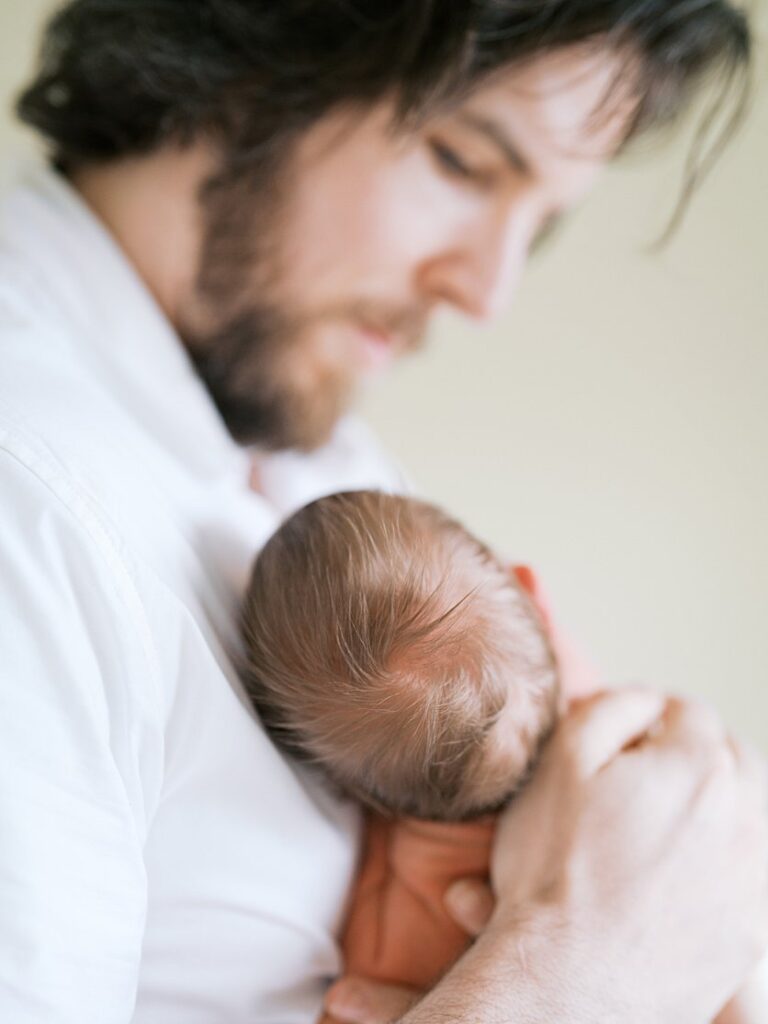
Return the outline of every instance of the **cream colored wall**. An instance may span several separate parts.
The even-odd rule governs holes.
[[[719,165],[673,244],[660,256],[646,252],[673,200],[684,151],[680,143],[656,154],[637,156],[611,171],[603,187],[552,248],[533,265],[514,308],[497,326],[484,332],[447,317],[440,323],[429,351],[403,368],[367,402],[368,416],[420,485],[495,545],[539,567],[564,615],[612,680],[643,679],[713,699],[735,726],[768,749],[768,190],[768,78],[763,48],[756,102],[747,127]],[[30,64],[35,29],[49,2],[0,0],[0,92],[8,97]],[[2,150],[29,146],[29,140],[5,118],[0,121]]]

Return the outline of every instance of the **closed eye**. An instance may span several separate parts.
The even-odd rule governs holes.
[[[435,157],[440,166],[451,175],[469,181],[479,180],[480,175],[467,165],[457,153],[449,146],[437,140],[431,140],[430,146]]]

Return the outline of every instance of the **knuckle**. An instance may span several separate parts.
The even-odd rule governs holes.
[[[678,702],[676,710],[676,716],[679,729],[703,746],[718,745],[724,743],[726,736],[722,721],[720,717],[712,706],[701,700],[689,700]]]

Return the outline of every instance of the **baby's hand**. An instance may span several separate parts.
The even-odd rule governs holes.
[[[453,883],[448,889],[444,898],[446,908],[453,919],[466,933],[474,938],[485,928],[494,910],[495,901],[490,884],[476,878],[466,878]]]
[[[343,1024],[383,1024],[400,1019],[421,997],[424,993],[403,986],[387,985],[354,975],[340,978],[328,991],[325,1000],[325,1011]],[[490,918],[495,902],[489,885],[475,878],[468,878],[456,882],[448,889],[445,899],[447,909],[456,922],[470,935],[474,937],[480,933]]]
[[[344,1024],[388,1024],[403,1017],[424,993],[403,986],[390,985],[356,976],[348,976],[340,979],[327,992],[324,1005],[327,1013]]]

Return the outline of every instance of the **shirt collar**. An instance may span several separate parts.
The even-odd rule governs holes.
[[[14,175],[0,205],[0,258],[8,268],[26,309],[65,326],[73,342],[108,389],[142,416],[146,430],[198,471],[220,473],[228,467],[246,479],[247,454],[235,444],[174,330],[115,240],[78,194],[60,174],[43,164],[24,165]]]

